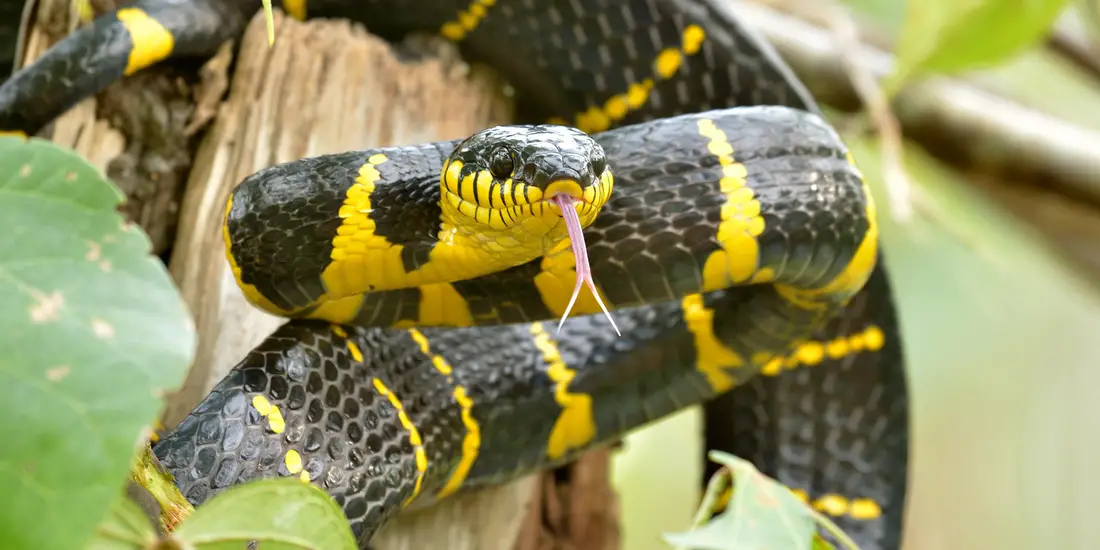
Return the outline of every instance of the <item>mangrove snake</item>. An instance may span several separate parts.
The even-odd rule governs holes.
[[[352,18],[390,41],[418,31],[437,32],[457,42],[466,57],[495,67],[515,88],[519,122],[568,124],[592,136],[561,126],[509,126],[484,130],[467,140],[366,150],[308,158],[262,170],[243,181],[227,203],[225,237],[229,261],[241,289],[255,306],[294,318],[251,352],[153,450],[195,505],[231,485],[262,477],[295,476],[324,488],[341,504],[362,546],[398,510],[564,463],[585,450],[612,442],[630,430],[694,404],[706,403],[706,446],[743,456],[830,515],[866,549],[898,549],[906,487],[908,400],[900,344],[870,196],[837,133],[822,120],[811,97],[770,47],[743,27],[720,0],[318,0],[308,5],[309,16]],[[224,40],[236,38],[260,6],[254,0],[151,0],[124,7],[75,32],[0,86],[0,129],[34,134],[75,102],[146,66],[177,56],[210,56]],[[590,292],[583,291],[559,332],[556,319],[564,314],[586,253],[567,238],[566,209],[578,212],[593,281],[617,326],[610,326]],[[282,3],[289,14],[305,18],[305,1]]]

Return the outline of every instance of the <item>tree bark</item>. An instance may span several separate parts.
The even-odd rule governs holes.
[[[538,489],[539,493],[522,524],[522,531],[512,550],[617,550],[620,546],[619,511],[617,495],[609,485],[611,448],[585,454],[575,462],[555,472],[546,472],[540,476]]]

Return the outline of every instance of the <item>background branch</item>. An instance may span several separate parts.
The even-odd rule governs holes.
[[[914,139],[940,157],[995,175],[1011,175],[1013,179],[1037,182],[1077,199],[1100,206],[1100,134],[997,96],[957,79],[931,77],[907,86],[893,101],[894,111],[906,136]],[[729,5],[747,24],[760,32],[771,42],[820,101],[843,110],[857,110],[861,103],[843,65],[843,50],[827,30],[758,3],[741,0],[730,0]],[[892,55],[864,44],[856,54],[858,61],[879,79],[889,74],[893,64]]]

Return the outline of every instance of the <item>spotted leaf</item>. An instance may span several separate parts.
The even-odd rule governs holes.
[[[161,395],[181,382],[195,350],[194,326],[163,264],[149,254],[150,241],[139,228],[126,224],[117,211],[123,195],[93,167],[76,154],[43,141],[0,136],[0,322],[0,433],[5,434],[0,459],[0,538],[9,548],[83,548],[118,497],[137,446],[162,405]]]

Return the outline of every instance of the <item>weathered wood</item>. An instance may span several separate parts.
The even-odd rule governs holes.
[[[120,210],[128,220],[138,224],[149,237],[154,254],[163,254],[174,237],[183,184],[190,169],[197,137],[185,131],[195,109],[191,88],[194,71],[184,66],[160,66],[149,69],[114,83],[97,96],[84,100],[54,121],[48,134],[55,143],[74,149],[107,175],[127,197]],[[74,3],[68,0],[38,0],[37,12],[28,33],[23,65],[30,63],[76,28],[79,22]]]
[[[186,383],[172,399],[164,422],[168,427],[179,421],[244,354],[285,321],[249,306],[232,280],[224,255],[221,228],[228,191],[247,175],[272,164],[342,150],[458,138],[489,125],[510,122],[511,110],[499,81],[462,63],[453,47],[419,40],[411,49],[429,53],[417,61],[398,61],[389,44],[346,22],[317,20],[303,24],[277,14],[275,45],[269,48],[262,16],[254,18],[243,39],[228,98],[221,107],[199,149],[183,202],[181,221],[169,267],[195,317],[200,336],[196,362]],[[379,550],[438,548],[463,549],[512,548],[535,495],[538,476],[533,476],[501,487],[451,498],[430,509],[404,515],[375,538]]]
[[[1095,177],[1100,153],[1100,132],[1027,107],[1016,102],[986,91],[961,79],[940,77],[924,79],[907,85],[893,100],[893,108],[905,134],[953,164],[972,165],[997,176],[1029,181],[1058,191],[1076,199],[1100,206],[1100,179]],[[858,99],[842,59],[850,54],[875,77],[881,79],[893,70],[894,58],[887,52],[865,44],[855,52],[845,52],[827,30],[807,22],[821,3],[775,0],[726,0],[723,4],[770,42],[820,102],[844,109],[859,107]],[[763,4],[780,5],[798,13],[800,18],[785,15]]]
[[[616,550],[620,548],[620,535],[618,498],[610,483],[611,449],[602,449],[584,455],[572,464],[555,472],[546,472],[540,476],[538,497],[523,523],[523,528],[513,550]]]

